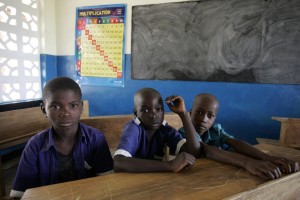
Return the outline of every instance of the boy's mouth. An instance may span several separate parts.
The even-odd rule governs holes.
[[[206,127],[202,125],[198,125],[197,128],[198,126],[198,130],[206,130],[207,128]]]
[[[152,121],[148,123],[148,126],[151,127],[159,127],[161,125],[160,121]]]
[[[68,126],[72,125],[72,122],[67,121],[65,122],[59,122],[59,125],[62,126]]]
[[[155,127],[160,126],[160,123],[158,122],[154,122],[156,123],[152,123],[149,125]]]

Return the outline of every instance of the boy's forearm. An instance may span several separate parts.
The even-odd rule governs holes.
[[[243,141],[239,140],[228,140],[231,141],[227,144],[229,144],[233,147],[236,152],[243,154],[256,159],[263,160],[269,160],[269,155],[257,149],[251,145]]]
[[[205,154],[206,157],[217,161],[220,162],[237,166],[245,168],[246,164],[251,158],[249,158],[240,154],[234,152],[230,152],[222,150],[216,147],[207,145],[202,143],[201,145]]]
[[[170,163],[165,161],[151,160],[134,158],[130,157],[119,156],[115,156],[114,161],[114,171],[119,172],[167,172],[172,171],[172,169]]]
[[[195,130],[190,118],[190,116],[188,112],[183,112],[178,114],[182,121],[185,131],[186,135],[186,139],[185,150],[186,152],[191,154],[197,157],[200,153],[200,148],[201,146],[199,142],[197,137],[197,133]]]

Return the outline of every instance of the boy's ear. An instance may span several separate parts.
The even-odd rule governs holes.
[[[46,111],[45,108],[44,103],[41,103],[40,106],[41,110],[44,115],[46,115]]]
[[[81,100],[81,105],[82,103],[81,107],[82,107],[81,111],[81,115],[83,112],[84,106],[83,108],[84,104],[83,100]]]

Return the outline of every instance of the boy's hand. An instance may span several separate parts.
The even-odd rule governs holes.
[[[181,152],[176,158],[170,161],[171,168],[173,171],[174,172],[178,172],[182,170],[183,169],[189,169],[195,162],[195,157],[192,155],[185,152]]]
[[[293,173],[299,171],[299,166],[298,162],[290,160],[286,158],[282,157],[271,156],[269,161],[270,161],[274,164],[278,166],[280,168],[281,172],[289,174],[289,173]]]
[[[174,95],[172,96],[167,97],[165,101],[170,109],[172,111],[178,114],[181,113],[186,112],[185,104],[183,98],[179,96]]]
[[[281,177],[281,172],[279,168],[271,162],[267,161],[260,160],[250,159],[245,166],[245,169],[252,174],[253,174],[265,179],[270,180],[276,179]]]

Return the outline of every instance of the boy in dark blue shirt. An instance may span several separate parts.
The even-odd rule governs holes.
[[[179,115],[187,131],[187,136],[185,140],[177,130],[167,124],[164,120],[164,108],[161,96],[157,91],[151,88],[143,88],[136,93],[134,97],[134,112],[135,118],[126,124],[118,147],[114,157],[114,171],[139,172],[145,172],[168,171],[178,172],[184,168],[193,165],[195,161],[194,154],[198,154],[200,150],[200,144],[197,140],[197,135],[190,120],[189,113],[186,111],[184,102],[182,98],[178,96],[171,96],[166,99],[167,104],[171,110]],[[170,153],[177,155],[176,159],[169,161],[162,161],[163,149],[166,144],[170,148]]]
[[[27,144],[22,154],[18,169],[10,195],[12,197],[21,197],[26,189],[36,187],[63,182],[86,178],[106,173],[113,170],[113,161],[105,138],[103,133],[97,129],[88,126],[79,122],[80,117],[83,109],[82,94],[79,85],[72,79],[65,77],[59,77],[48,82],[44,88],[43,95],[43,103],[41,107],[42,112],[52,125],[52,128],[42,131],[31,138]]]

